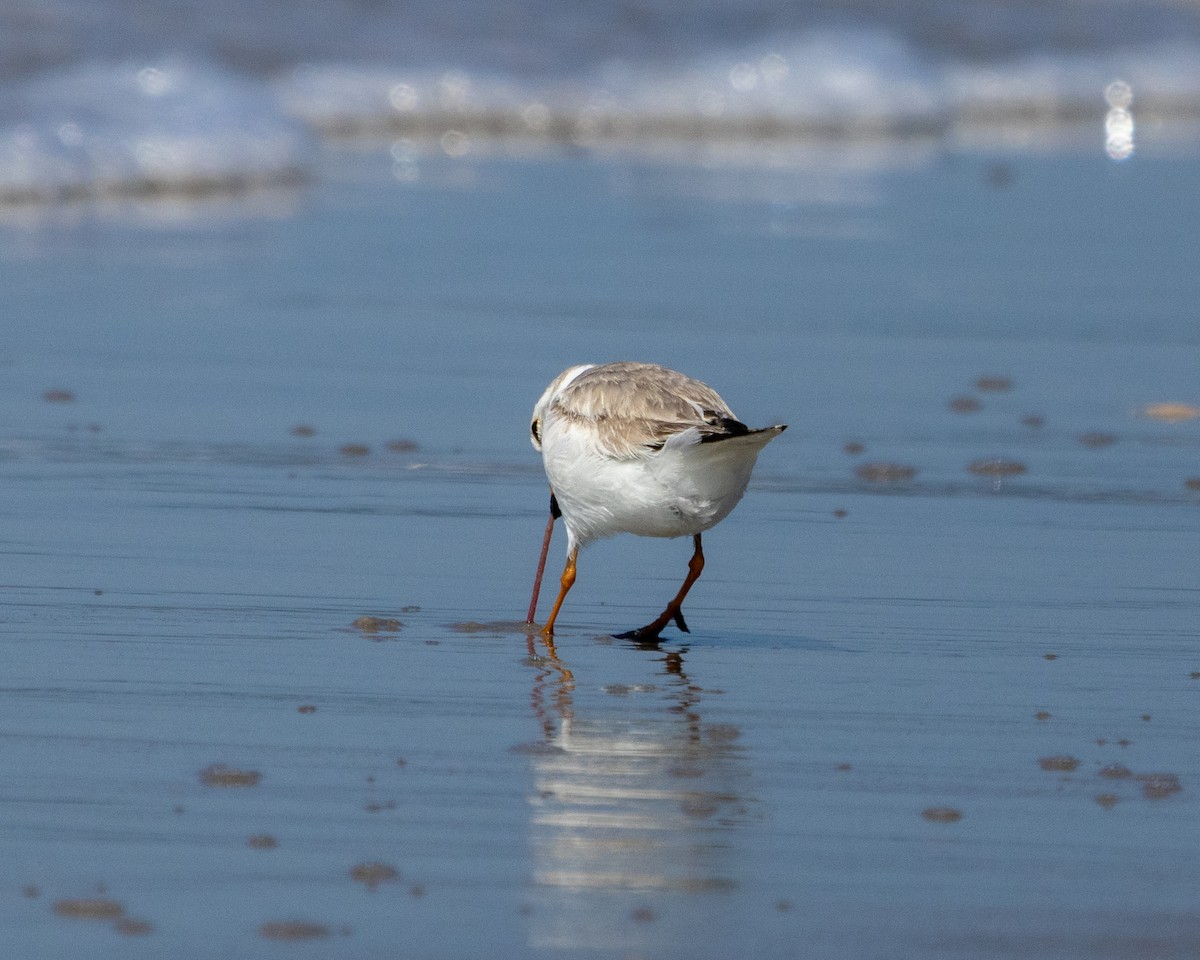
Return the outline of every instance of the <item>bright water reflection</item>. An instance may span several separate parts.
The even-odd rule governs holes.
[[[578,715],[573,695],[578,679],[560,658],[552,644],[536,652],[531,638],[529,662],[536,671],[530,700],[546,739],[530,751],[533,780],[531,796],[531,861],[537,893],[530,942],[537,949],[604,949],[643,947],[669,934],[669,928],[656,926],[656,911],[647,904],[630,907],[639,894],[673,893],[719,895],[737,888],[737,846],[729,835],[754,816],[755,799],[746,790],[750,778],[746,752],[736,725],[705,722],[705,699],[711,695],[687,673],[684,651],[661,652],[653,683],[607,685],[603,692],[622,701],[619,711]]]

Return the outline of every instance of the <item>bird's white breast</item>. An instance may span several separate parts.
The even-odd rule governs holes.
[[[546,473],[561,509],[573,547],[622,532],[655,537],[675,537],[702,533],[723,519],[741,499],[759,451],[772,436],[736,437],[713,443],[699,443],[700,433],[692,428],[675,435],[656,451],[648,449],[640,456],[617,458],[608,455],[597,445],[595,432],[586,424],[558,416],[547,416],[542,425],[542,445]]]

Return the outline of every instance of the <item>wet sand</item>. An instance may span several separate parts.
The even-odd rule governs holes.
[[[0,225],[0,278],[8,299],[0,447],[3,489],[0,758],[9,775],[0,810],[0,847],[9,877],[0,915],[8,955],[36,957],[420,956],[600,957],[1186,957],[1199,951],[1195,722],[1200,685],[1200,594],[1195,577],[1200,461],[1193,254],[1195,158],[1167,153],[1116,166],[1090,154],[881,154],[872,162],[705,168],[645,158],[424,158],[418,179],[393,180],[384,153],[332,155],[317,185],[240,205],[56,210]],[[748,422],[793,424],[764,455],[747,500],[705,540],[708,565],[687,606],[692,632],[644,649],[610,638],[658,610],[685,573],[687,544],[620,538],[588,549],[552,649],[520,627],[545,513],[545,484],[526,436],[532,400],[566,363],[623,358],[655,359],[709,380]]]

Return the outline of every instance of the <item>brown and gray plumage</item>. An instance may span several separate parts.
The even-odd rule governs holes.
[[[748,428],[739,422],[723,399],[707,384],[661,366],[634,362],[616,362],[588,368],[571,379],[572,368],[559,376],[549,387],[550,400],[543,415],[556,416],[590,428],[594,433],[594,441],[607,455],[617,458],[647,456],[663,447],[668,439],[690,428],[696,428],[701,443],[722,437],[749,434]],[[539,429],[540,418],[535,418],[535,428]]]

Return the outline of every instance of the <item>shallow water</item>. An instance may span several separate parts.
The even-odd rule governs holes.
[[[0,808],[0,848],[9,874],[0,923],[10,956],[462,956],[480,951],[506,956],[1185,957],[1198,951],[1194,721],[1200,671],[1195,547],[1200,529],[1200,419],[1167,422],[1144,413],[1153,402],[1198,403],[1195,155],[1165,150],[1113,165],[1099,149],[1006,153],[886,144],[681,161],[670,156],[326,151],[315,184],[228,201],[64,206],[12,212],[0,229],[3,551],[0,759],[10,774]],[[525,438],[532,401],[567,363],[621,358],[660,360],[711,382],[747,422],[793,425],[763,455],[748,499],[706,539],[707,569],[687,604],[692,633],[644,650],[606,636],[652,617],[685,573],[686,544],[621,538],[587,550],[552,650],[520,628],[547,503],[544,479]],[[115,900],[134,924],[79,917],[78,899]],[[915,468],[905,481],[862,480],[864,463]],[[1024,473],[970,472],[978,462],[1020,462]]]

